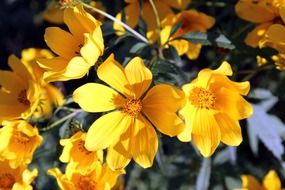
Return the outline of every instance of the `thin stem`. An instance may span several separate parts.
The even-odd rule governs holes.
[[[157,27],[156,28],[156,32],[159,37],[160,35],[161,29],[160,18],[156,7],[153,0],[149,0],[150,3],[155,15]],[[158,41],[160,41],[160,38],[158,38]]]
[[[142,41],[148,44],[149,44],[149,41],[143,36],[137,32],[129,26],[123,22],[121,20],[117,19],[111,15],[101,10],[94,7],[83,2],[81,2],[83,6],[87,7],[85,8],[91,9],[96,12],[100,14],[117,23],[124,27],[124,28],[138,38]]]
[[[73,117],[82,112],[84,111],[80,109],[76,111],[71,113],[72,114],[67,115],[64,117],[55,122],[48,126],[44,128],[40,128],[39,131],[44,132],[45,132],[55,127],[69,119]]]

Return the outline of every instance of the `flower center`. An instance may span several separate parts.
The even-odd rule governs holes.
[[[29,100],[27,98],[27,92],[25,88],[23,91],[22,89],[18,95],[18,99],[17,97],[18,102],[24,104],[25,106],[29,106],[30,104]]]
[[[135,117],[141,112],[142,108],[142,104],[140,100],[138,99],[127,99],[127,100],[123,108],[122,107],[122,112],[127,114],[133,117]]]
[[[89,151],[85,148],[84,143],[86,143],[82,140],[79,140],[77,143],[77,147],[79,151],[87,155],[91,154],[92,152]]]
[[[15,182],[13,175],[12,175],[9,173],[2,173],[4,174],[0,174],[0,188],[3,189],[10,189],[14,186],[13,185]]]
[[[96,190],[97,188],[97,183],[91,179],[89,178],[91,177],[81,176],[77,182],[76,185],[76,189],[79,190]]]
[[[195,87],[191,90],[189,99],[192,105],[193,105],[200,108],[213,109],[215,108],[215,101],[216,99],[213,92],[210,91],[200,87]]]
[[[24,144],[26,144],[30,142],[31,138],[25,134],[21,132],[17,132],[19,133],[16,133],[14,139],[15,139],[17,143]]]

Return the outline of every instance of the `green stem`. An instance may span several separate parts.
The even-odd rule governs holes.
[[[149,44],[149,41],[143,36],[137,32],[129,26],[123,22],[121,20],[117,19],[111,15],[101,10],[87,4],[83,2],[81,2],[83,6],[96,12],[100,14],[117,23],[124,27],[125,29],[134,35],[142,41],[148,44]]]
[[[82,112],[84,111],[80,109],[76,111],[69,114],[55,122],[48,126],[44,128],[40,128],[39,131],[44,132],[45,132],[52,129],[60,124],[73,117]]]

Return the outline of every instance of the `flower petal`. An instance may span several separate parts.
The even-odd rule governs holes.
[[[80,49],[80,53],[82,56],[90,66],[93,66],[97,61],[99,57],[103,52],[99,48],[96,43],[93,39],[91,34],[84,34],[85,40],[85,45]]]
[[[76,89],[73,93],[73,100],[79,104],[81,108],[88,112],[103,112],[113,110],[120,106],[124,104],[124,100],[119,93],[112,89],[104,85],[96,83],[88,83]]]
[[[45,40],[47,44],[52,50],[53,51],[60,56],[67,59],[74,57],[79,50],[80,44],[71,34],[63,30],[58,27],[48,27],[45,32],[44,37]]]
[[[127,116],[119,111],[116,111],[112,112],[102,116],[93,123],[89,129],[87,133],[85,144],[85,147],[90,151],[92,151],[104,149],[108,147],[117,143],[121,135],[127,130],[131,123],[132,119],[132,117]]]
[[[115,148],[111,147],[109,148],[108,149],[107,158],[106,158],[108,166],[113,170],[121,170],[125,168],[129,163],[131,160],[131,158],[125,155],[118,152]]]
[[[277,174],[274,170],[270,170],[264,178],[263,181],[263,186],[265,189],[272,190],[280,190],[281,188],[281,182]]]
[[[233,119],[241,120],[246,118],[253,114],[253,109],[251,104],[247,102],[244,98],[235,91],[225,88],[221,88],[220,90],[215,93],[216,101],[216,105],[218,109],[229,116]]]
[[[61,57],[53,57],[55,58],[47,59],[38,59],[37,62],[41,68],[45,69],[47,71],[55,71],[59,72],[64,70],[67,65],[69,61],[68,60]]]
[[[191,0],[161,0],[164,2],[174,8],[177,9],[183,10],[183,9],[187,8],[187,7],[191,2]]]
[[[9,66],[11,67],[14,72],[25,80],[29,80],[32,79],[32,75],[30,74],[28,70],[25,66],[21,61],[21,60],[14,55],[10,55],[12,56],[9,56],[8,61]]]
[[[144,168],[147,168],[152,166],[154,158],[158,148],[158,141],[156,133],[151,124],[141,116],[140,118],[136,119],[134,124],[135,128],[139,128],[139,130],[137,134],[132,137],[131,144],[131,150],[133,158],[138,164]]]
[[[246,38],[245,41],[246,44],[254,48],[258,47],[259,43],[262,40],[263,36],[264,38],[268,29],[273,23],[271,22],[265,22],[267,23],[263,23],[255,27],[252,31],[248,33]]]
[[[250,175],[243,175],[241,176],[242,182],[242,187],[246,189],[253,190],[263,189],[262,188],[262,187],[259,183],[256,178]]]
[[[283,25],[279,24],[274,24],[269,27],[268,32],[269,39],[273,41],[273,42],[278,44],[279,43],[285,43],[285,37],[284,35],[285,31],[285,27]]]
[[[201,44],[197,44],[190,43],[186,44],[188,45],[188,51],[186,53],[187,57],[191,60],[194,60],[198,58],[199,57],[202,46]]]
[[[219,113],[215,115],[215,118],[218,124],[221,131],[221,141],[226,144],[232,146],[238,146],[242,141],[242,135],[240,126],[238,121],[235,121],[226,115],[226,114]]]
[[[187,102],[185,106],[179,111],[179,115],[180,114],[184,117],[185,123],[185,127],[183,131],[178,135],[178,139],[183,142],[187,142],[191,141],[191,139],[192,127],[190,122],[192,119],[193,114],[196,110],[195,108],[191,103]]]
[[[140,98],[149,87],[152,81],[152,74],[150,70],[146,67],[145,66],[142,59],[138,57],[135,57],[129,62],[125,68],[125,74],[127,78],[137,99]]]
[[[132,94],[132,92],[130,90],[131,88],[124,72],[124,68],[114,59],[114,55],[112,53],[105,62],[104,60],[104,63],[100,65],[97,71],[97,74],[100,79],[105,82],[113,88],[125,95],[127,96],[131,96]]]
[[[221,138],[221,133],[218,125],[211,110],[203,109],[197,109],[195,113],[193,114],[191,122],[192,130],[192,136],[193,142],[197,147],[201,153],[204,157],[208,157],[212,155],[218,146],[220,142]]]

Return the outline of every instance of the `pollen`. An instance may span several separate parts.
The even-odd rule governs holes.
[[[0,174],[0,189],[11,189],[13,186],[15,182],[15,180],[13,176],[14,175],[12,175],[9,173],[2,173],[4,174]]]
[[[140,113],[142,109],[142,105],[141,100],[137,99],[128,99],[125,104],[123,108],[122,107],[122,112],[133,117],[135,117]]]
[[[90,177],[85,176],[81,176],[78,180],[76,184],[76,189],[79,190],[96,190],[97,188],[97,184],[94,180],[90,179]]]
[[[31,138],[25,134],[21,132],[17,132],[14,137],[15,141],[18,143],[22,144],[26,144],[30,142]]]
[[[195,87],[191,90],[190,94],[189,99],[192,105],[193,105],[199,108],[214,109],[215,107],[215,101],[216,99],[213,92],[210,91],[200,87]]]
[[[30,104],[29,100],[27,98],[27,92],[25,88],[23,91],[22,89],[18,95],[18,99],[17,97],[18,102],[25,105],[25,106],[29,106]]]

